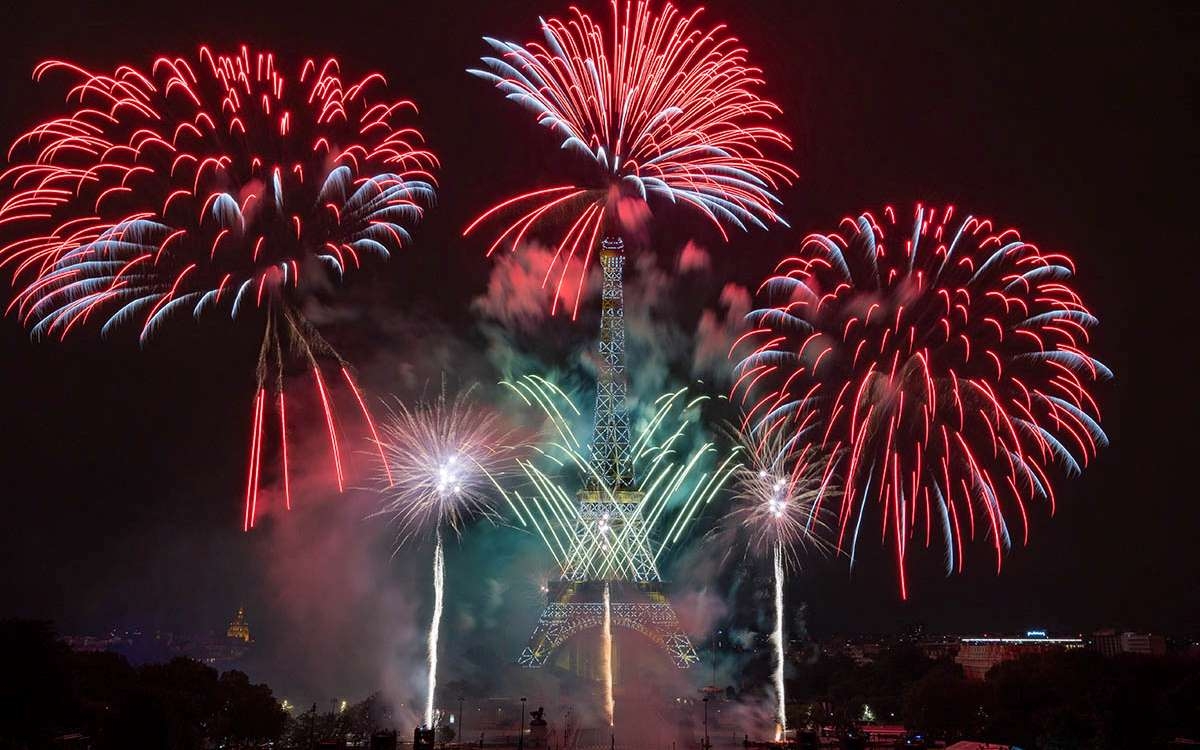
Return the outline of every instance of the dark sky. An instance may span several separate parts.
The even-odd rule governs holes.
[[[711,1],[707,18],[729,20],[764,72],[797,147],[792,159],[802,179],[782,194],[792,230],[737,238],[728,248],[707,237],[719,274],[748,285],[762,278],[803,231],[831,229],[842,215],[887,203],[950,202],[1020,227],[1038,245],[1067,251],[1079,262],[1078,288],[1102,320],[1094,347],[1118,378],[1097,391],[1112,444],[1080,480],[1064,484],[1056,518],[1037,518],[1032,546],[1015,550],[998,580],[984,564],[948,581],[922,568],[912,601],[899,603],[886,560],[847,576],[843,561],[818,567],[802,584],[812,603],[811,624],[819,630],[887,630],[916,619],[946,631],[1039,627],[1078,631],[1106,624],[1200,634],[1200,504],[1196,500],[1196,261],[1196,11],[1142,3],[1114,10],[1102,4]],[[52,618],[70,633],[129,621],[181,628],[220,622],[240,603],[263,612],[262,548],[237,530],[254,335],[183,325],[140,352],[128,336],[106,343],[31,344],[12,318],[0,321],[3,450],[0,454],[0,614]],[[327,3],[311,10],[269,2],[124,4],[22,3],[8,11],[2,30],[0,136],[5,142],[52,110],[56,95],[31,83],[30,70],[43,57],[68,57],[97,69],[166,52],[246,42],[296,54],[334,53],[352,70],[377,69],[422,107],[422,128],[443,162],[439,204],[417,232],[417,244],[383,269],[397,313],[444,321],[451,332],[470,329],[469,303],[485,285],[489,266],[477,241],[459,241],[458,232],[481,208],[515,188],[537,184],[553,148],[527,117],[463,72],[485,49],[481,35],[528,39],[538,16],[566,9],[554,0],[497,2]],[[360,339],[342,343],[351,360],[372,344]]]

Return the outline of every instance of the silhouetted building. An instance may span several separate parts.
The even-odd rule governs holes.
[[[957,656],[961,643],[959,639],[951,636],[928,636],[923,640],[919,641],[915,644],[922,654],[927,658],[935,660],[953,658]]]
[[[1108,658],[1122,654],[1135,654],[1160,656],[1166,653],[1166,641],[1163,636],[1148,633],[1118,632],[1113,629],[1105,629],[1094,634],[1091,639],[1092,648]]]
[[[1050,638],[1042,631],[1031,631],[1024,637],[970,637],[961,639],[957,655],[955,661],[962,666],[965,676],[970,679],[982,680],[991,668],[1002,662],[1015,659],[1025,655],[1045,653],[1060,650],[1069,650],[1085,647],[1082,638]]]
[[[828,656],[843,656],[850,659],[860,666],[873,662],[885,651],[886,645],[882,640],[872,637],[854,636],[852,637],[840,637],[834,638],[822,644],[821,649],[822,653]]]
[[[180,634],[165,630],[145,631],[135,627],[113,630],[104,636],[76,635],[63,636],[63,641],[75,651],[107,651],[120,654],[134,664],[140,664],[164,662],[177,657],[188,657],[219,669],[234,667],[247,653],[253,644],[243,608],[239,608],[238,612],[225,631],[211,630],[206,635]]]
[[[132,642],[131,636],[114,631],[104,636],[76,635],[68,635],[62,636],[62,640],[74,651],[81,652],[119,651],[123,648],[128,647]]]

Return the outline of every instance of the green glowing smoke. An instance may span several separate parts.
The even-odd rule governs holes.
[[[541,538],[561,569],[585,570],[594,581],[634,577],[633,562],[639,551],[647,554],[656,566],[663,553],[682,540],[696,514],[712,500],[738,468],[738,448],[726,454],[713,441],[704,439],[699,423],[701,408],[708,396],[690,398],[685,387],[657,396],[644,419],[635,419],[632,452],[637,492],[644,493],[641,503],[618,505],[623,515],[613,534],[595,533],[592,544],[583,550],[572,544],[579,519],[574,492],[584,477],[591,480],[612,500],[615,492],[591,467],[588,445],[579,439],[581,412],[566,392],[542,376],[531,375],[501,382],[527,406],[537,410],[546,419],[542,441],[519,466],[525,480],[522,489],[500,489],[521,526],[531,529]]]

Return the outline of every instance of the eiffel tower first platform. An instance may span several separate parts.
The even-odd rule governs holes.
[[[640,633],[663,649],[677,667],[686,669],[698,661],[697,654],[666,597],[638,507],[645,494],[638,490],[631,454],[630,422],[626,403],[627,383],[623,305],[623,242],[618,238],[603,239],[599,256],[603,274],[598,371],[590,471],[577,495],[578,507],[575,528],[559,580],[549,586],[547,605],[518,661],[522,667],[541,668],[564,642],[582,631],[601,627],[603,616],[603,591],[608,586],[612,625]]]

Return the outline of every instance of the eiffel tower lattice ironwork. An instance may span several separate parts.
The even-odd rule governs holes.
[[[518,661],[521,666],[540,669],[563,643],[579,632],[600,627],[603,616],[602,594],[606,584],[610,589],[612,625],[638,632],[662,648],[678,668],[688,668],[699,659],[661,587],[662,582],[638,508],[645,494],[638,490],[631,452],[630,422],[626,403],[628,376],[626,369],[623,294],[624,243],[618,238],[604,238],[599,256],[603,274],[597,386],[590,467],[578,496],[577,520],[559,579],[548,588],[547,605]]]

